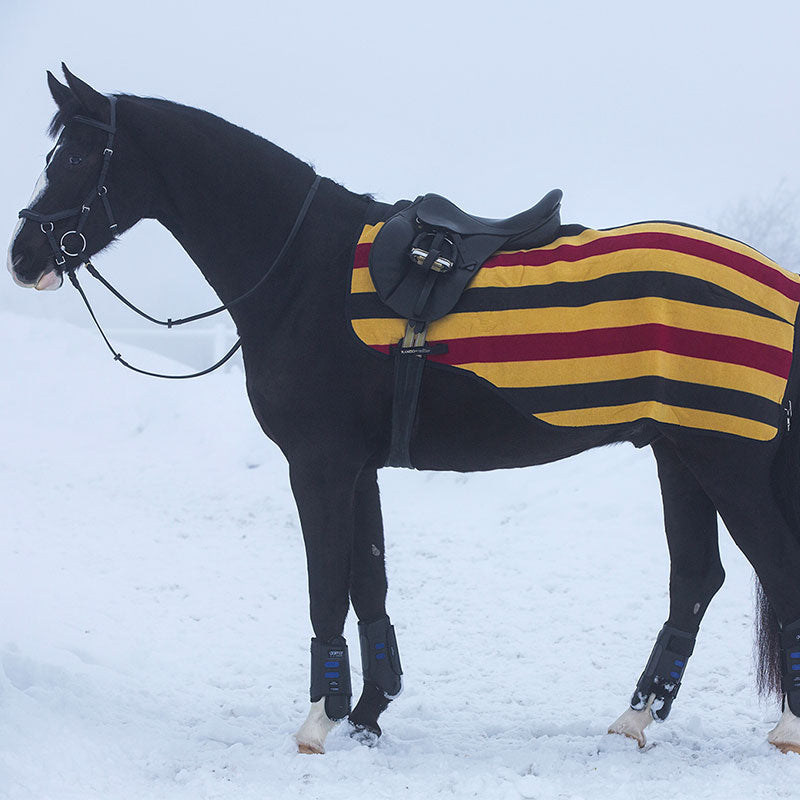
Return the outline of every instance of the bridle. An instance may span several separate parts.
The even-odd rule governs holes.
[[[150,372],[131,365],[113,347],[100,324],[76,275],[77,266],[65,269],[66,256],[77,257],[86,251],[87,243],[83,231],[94,202],[100,198],[106,212],[110,231],[118,228],[112,213],[105,181],[114,151],[113,146],[116,129],[116,97],[110,95],[110,124],[79,115],[70,119],[106,131],[108,136],[103,153],[103,161],[97,184],[80,207],[49,214],[41,214],[28,208],[19,211],[19,217],[40,223],[40,228],[47,238],[55,258],[56,269],[62,274],[66,272],[70,281],[81,297],[94,323],[115,360],[132,371],[149,376],[168,379],[183,379],[199,377],[215,370],[228,361],[241,347],[241,337],[222,358],[209,368],[191,374],[171,375]],[[315,176],[292,227],[279,253],[256,284],[235,299],[210,310],[184,318],[160,320],[144,312],[128,300],[101,275],[88,258],[83,262],[88,272],[116,297],[133,311],[153,323],[170,328],[209,317],[227,310],[249,297],[259,290],[283,259],[291,246],[303,222],[321,181],[320,176]],[[66,231],[58,241],[54,233],[54,223],[77,216],[74,229]],[[73,245],[67,238],[72,236],[79,237]]]
[[[98,181],[80,207],[65,210],[49,214],[43,214],[28,208],[21,210],[18,217],[40,223],[41,230],[47,238],[54,255],[56,267],[60,270],[66,263],[65,256],[78,257],[86,250],[87,243],[83,231],[94,203],[100,198],[108,220],[109,231],[118,228],[112,212],[105,181],[114,151],[113,147],[116,130],[116,97],[109,95],[110,107],[110,122],[107,124],[85,116],[77,115],[71,118],[70,122],[77,122],[97,128],[107,133],[107,140],[102,155],[103,159]],[[73,217],[77,218],[74,229],[66,231],[58,241],[54,234],[54,223]],[[66,129],[61,134],[54,149],[58,147]],[[67,237],[76,237],[73,242]]]

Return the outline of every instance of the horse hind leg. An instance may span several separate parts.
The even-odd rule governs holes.
[[[794,429],[790,435],[770,444],[723,440],[714,443],[687,442],[681,445],[682,457],[712,499],[736,544],[753,566],[774,618],[772,637],[778,649],[768,661],[779,662],[772,687],[769,672],[769,665],[762,656],[759,668],[769,673],[761,676],[761,685],[783,694],[784,710],[780,722],[768,736],[768,741],[785,752],[800,752],[800,580],[800,514],[798,508],[800,489],[800,439]],[[762,604],[762,623],[771,624],[765,618]]]
[[[725,575],[719,556],[716,508],[697,481],[681,461],[670,443],[662,439],[653,444],[662,492],[665,526],[670,557],[670,600],[669,617],[658,635],[649,660],[637,684],[630,706],[609,728],[609,733],[621,734],[633,739],[643,748],[646,743],[645,728],[653,721],[665,721],[679,689],[687,661],[692,652],[701,620],[711,600],[723,583]]]

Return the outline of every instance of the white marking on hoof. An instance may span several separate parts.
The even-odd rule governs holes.
[[[768,742],[779,749],[784,753],[794,752],[800,754],[800,718],[794,715],[787,706],[783,712],[782,716],[775,728],[770,731],[768,735]]]
[[[308,715],[304,723],[295,735],[299,753],[308,754],[321,754],[325,752],[324,744],[327,736],[337,723],[329,719],[325,712],[325,699],[323,698],[312,704]]]
[[[629,708],[609,727],[608,734],[619,734],[635,740],[638,744],[639,748],[644,748],[646,744],[647,740],[644,732],[646,727],[652,723],[653,719],[650,709],[650,703],[646,708],[641,710],[636,710]]]

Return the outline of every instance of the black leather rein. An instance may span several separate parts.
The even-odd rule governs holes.
[[[320,176],[316,176],[297,215],[292,228],[280,251],[257,283],[237,298],[207,311],[179,319],[160,320],[144,312],[128,300],[101,275],[87,258],[85,264],[87,271],[123,303],[136,313],[152,323],[170,328],[189,323],[212,316],[227,310],[248,298],[259,290],[282,261],[296,237],[311,205],[321,180]],[[114,359],[132,371],[148,376],[167,379],[188,379],[206,375],[224,365],[241,347],[241,337],[233,346],[218,362],[199,372],[181,375],[169,375],[147,371],[130,364],[114,349],[100,324],[78,279],[74,268],[67,271],[68,279],[79,293],[90,315]]]

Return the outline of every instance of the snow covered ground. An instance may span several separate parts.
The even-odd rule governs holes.
[[[292,736],[307,712],[309,626],[302,542],[282,456],[256,429],[238,370],[187,383],[158,382],[127,373],[112,362],[95,334],[66,325],[5,313],[0,315],[3,398],[0,426],[0,489],[3,511],[0,586],[0,797],[18,800],[236,798],[240,800],[379,798],[773,798],[798,796],[800,757],[783,756],[765,743],[779,710],[757,704],[751,676],[751,570],[723,533],[723,556],[729,578],[708,613],[679,698],[667,723],[650,727],[647,750],[604,732],[626,704],[666,613],[667,557],[652,455],[626,446],[598,451],[545,468],[466,476],[387,471],[382,475],[391,605],[405,671],[405,692],[382,718],[386,734],[373,750],[356,744],[341,726],[330,736],[326,756],[296,755]],[[156,367],[167,366],[152,354],[125,349],[125,355]],[[346,628],[359,686],[355,621]]]

